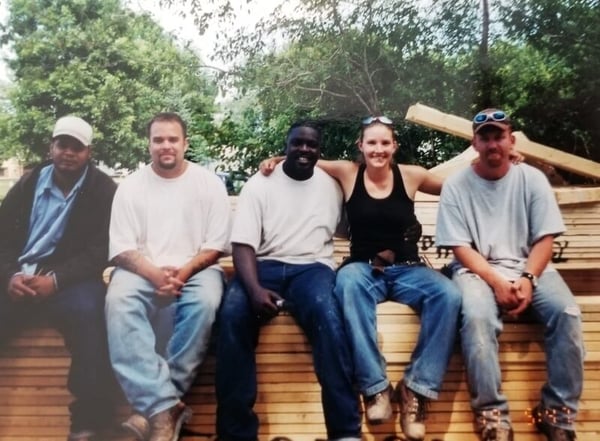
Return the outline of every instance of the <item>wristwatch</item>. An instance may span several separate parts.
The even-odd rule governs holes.
[[[528,279],[531,283],[533,289],[537,288],[538,284],[538,278],[534,274],[525,271],[521,273],[521,277]]]

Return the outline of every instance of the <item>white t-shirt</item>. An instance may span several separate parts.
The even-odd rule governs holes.
[[[294,180],[285,174],[281,162],[268,178],[257,172],[244,186],[237,204],[231,242],[249,245],[255,249],[258,260],[271,259],[293,264],[302,264],[320,262],[334,268],[333,251],[333,235],[340,219],[343,200],[341,190],[335,180],[315,166],[313,177],[304,181]]]
[[[148,165],[128,176],[118,187],[113,201],[110,226],[109,258],[111,259],[125,251],[138,250],[157,266],[181,266],[205,248],[227,252],[231,221],[231,210],[225,187],[220,179],[214,173],[190,162],[182,175],[172,179],[165,179],[156,174]]]
[[[564,232],[565,228],[559,208],[548,180],[542,172],[526,164],[512,165],[507,174],[500,179],[493,181],[480,178],[471,167],[449,177],[443,185],[439,206],[436,228],[436,246],[473,246],[494,267],[508,279],[518,278],[524,267],[532,246],[537,240],[547,235],[558,235]],[[546,270],[553,270],[549,264]]]

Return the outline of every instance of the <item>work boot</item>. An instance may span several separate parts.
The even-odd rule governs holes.
[[[380,424],[388,420],[392,417],[392,411],[391,400],[393,391],[390,385],[386,389],[374,395],[365,398],[365,410],[367,421],[372,425]]]
[[[548,441],[576,441],[576,435],[575,431],[571,430],[563,429],[559,427],[551,425],[543,418],[544,410],[543,411],[540,403],[532,412],[532,417],[536,426],[538,430],[546,436]]]
[[[396,388],[396,397],[400,405],[400,420],[402,431],[410,441],[418,441],[424,439],[426,431],[425,424],[427,399],[421,395],[416,393],[407,387],[403,381],[400,381]]]
[[[148,420],[142,415],[140,413],[134,412],[126,421],[121,424],[122,428],[135,437],[136,441],[145,441],[148,439],[150,432],[150,424]]]
[[[184,403],[180,402],[174,406],[155,415],[150,418],[150,427],[151,431],[149,441],[177,441],[179,438],[179,433],[184,423],[186,423],[191,418],[192,412]]]

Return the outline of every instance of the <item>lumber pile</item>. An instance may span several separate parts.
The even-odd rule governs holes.
[[[37,328],[26,331],[11,343],[9,351],[0,355],[0,441],[65,440],[68,429],[67,403],[71,400],[64,384],[69,360],[59,335],[51,329]],[[310,350],[305,338],[290,316],[279,316],[263,328],[257,350],[259,393],[256,408],[261,420],[260,441],[267,441],[277,436],[286,436],[295,441],[309,441],[326,438],[320,400],[319,387],[313,372]],[[511,412],[517,439],[524,441],[543,441],[529,422],[528,413],[539,398],[539,390],[545,378],[545,367],[539,326],[531,323],[506,322],[500,349],[505,391],[511,403]],[[432,403],[429,410],[427,440],[464,441],[478,440],[472,432],[472,420],[461,357],[457,351],[451,362],[440,400]],[[586,375],[580,415],[577,421],[578,439],[582,441],[596,441],[600,435],[600,295],[578,295],[578,301],[583,311],[585,340],[587,352],[585,364]],[[409,359],[419,328],[419,320],[408,307],[388,302],[380,305],[378,312],[379,340],[388,362],[388,376],[394,382],[398,381]],[[210,355],[185,401],[194,409],[194,417],[186,429],[194,433],[183,437],[184,441],[205,440],[213,433],[216,404],[214,389],[214,356]],[[363,425],[363,440],[380,441],[393,434],[402,436],[396,417],[394,422],[378,426]]]

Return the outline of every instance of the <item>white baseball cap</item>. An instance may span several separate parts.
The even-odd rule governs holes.
[[[61,135],[68,135],[80,141],[85,146],[90,146],[92,141],[93,131],[92,127],[87,122],[80,118],[75,116],[66,116],[57,120],[53,132],[52,137],[54,138]]]

